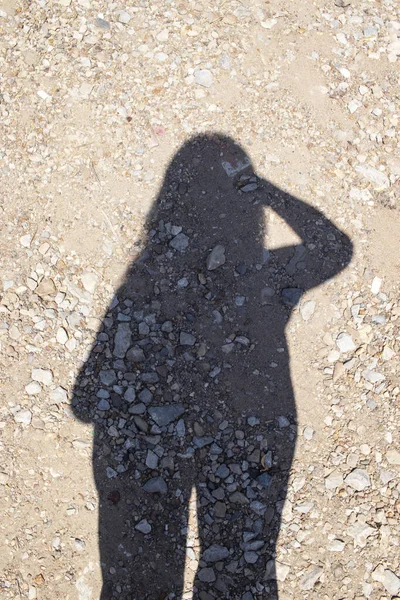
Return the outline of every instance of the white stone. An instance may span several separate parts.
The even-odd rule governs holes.
[[[37,94],[41,99],[45,100],[52,97],[49,94],[43,90],[39,90],[37,93]]]
[[[213,77],[212,72],[207,69],[199,69],[201,70],[197,70],[194,74],[194,79],[197,84],[207,88],[210,88],[213,83],[214,78]]]
[[[396,56],[400,56],[400,39],[399,39],[392,42],[388,45],[388,53],[398,55]]]
[[[370,478],[367,472],[362,469],[357,468],[350,472],[345,479],[345,483],[357,491],[362,491],[371,485]]]
[[[31,411],[27,409],[22,409],[17,412],[14,416],[16,423],[24,424],[25,425],[29,425],[31,421],[32,417]]]
[[[330,364],[335,363],[339,360],[340,356],[340,352],[338,350],[334,349],[328,353],[327,359]]]
[[[343,477],[341,473],[333,471],[330,475],[325,478],[325,485],[326,489],[330,490],[334,490],[339,487],[343,484]]]
[[[383,350],[382,353],[382,360],[387,361],[391,359],[395,354],[395,353],[390,347],[386,345]]]
[[[341,552],[344,550],[345,544],[344,542],[338,539],[334,539],[328,544],[327,549],[332,552]]]
[[[278,22],[276,18],[273,18],[262,21],[261,20],[260,25],[265,29],[271,30],[277,23]]]
[[[60,327],[57,331],[56,338],[57,342],[64,346],[68,340],[68,335],[66,331],[63,327]]]
[[[98,277],[95,273],[91,272],[85,272],[81,277],[82,284],[85,290],[90,293],[93,294],[97,286],[98,282]]]
[[[130,21],[132,17],[131,16],[128,12],[124,11],[120,11],[119,16],[119,22],[123,24],[128,24]]]
[[[385,376],[382,374],[378,372],[369,369],[365,369],[362,373],[363,378],[370,383],[375,384],[379,383],[384,380],[385,380]]]
[[[161,42],[165,42],[168,40],[169,34],[168,30],[166,29],[165,29],[158,33],[156,37],[157,41]]]
[[[338,335],[338,336],[336,340],[336,344],[339,349],[341,353],[345,353],[353,351],[356,349],[356,345],[354,343],[352,337],[348,334],[343,332]]]
[[[30,247],[32,239],[32,237],[30,234],[26,234],[20,238],[20,242],[23,247],[28,248]]]
[[[389,464],[394,465],[400,465],[400,452],[395,449],[391,449],[386,452],[386,459]]]
[[[314,313],[316,305],[316,301],[311,300],[302,304],[300,308],[300,312],[302,317],[304,321],[309,321]]]
[[[323,572],[323,568],[318,566],[310,567],[300,581],[300,589],[306,591],[312,589],[321,576]]]
[[[390,182],[388,178],[384,173],[377,169],[368,165],[364,164],[360,164],[355,167],[355,171],[357,172],[371,183],[374,185],[374,189],[378,191],[386,189],[390,187]]]
[[[362,522],[356,522],[355,524],[349,527],[346,531],[347,535],[353,538],[354,543],[354,547],[362,547],[360,548],[366,547],[367,539],[377,531],[374,528],[367,524]]]
[[[62,403],[66,403],[68,399],[68,395],[66,390],[60,386],[59,386],[52,390],[51,390],[49,395],[50,399],[51,402],[57,404]]]
[[[33,380],[43,384],[43,385],[47,386],[51,385],[51,384],[53,380],[53,375],[51,370],[47,369],[38,368],[34,368],[33,370],[32,368],[32,375],[31,375]]]
[[[363,104],[359,101],[357,100],[353,100],[348,103],[348,108],[350,113],[352,114],[356,112],[362,105]]]
[[[25,388],[26,393],[29,395],[35,395],[40,394],[40,393],[42,390],[42,388],[40,384],[36,381],[32,381],[32,382],[28,384]]]
[[[371,285],[371,292],[375,295],[376,295],[380,292],[382,281],[382,279],[378,277],[374,277],[374,278]]]
[[[388,569],[385,569],[381,564],[372,572],[372,580],[377,581],[383,585],[388,593],[389,593],[393,596],[397,596],[400,591],[400,580],[393,572]]]

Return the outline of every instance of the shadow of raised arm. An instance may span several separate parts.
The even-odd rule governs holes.
[[[294,277],[305,291],[317,286],[332,278],[345,268],[350,263],[353,252],[353,244],[348,236],[318,210],[310,205],[274,186],[267,184],[267,198],[265,205],[269,207],[281,217],[287,224],[302,240],[301,244],[288,247],[281,247],[275,251],[277,256],[287,254],[289,249],[293,249],[294,253],[287,266],[288,273]]]

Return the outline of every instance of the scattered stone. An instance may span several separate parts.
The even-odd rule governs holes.
[[[356,468],[345,477],[345,483],[357,491],[362,491],[371,485],[370,478],[367,472],[362,469]]]
[[[341,473],[337,472],[334,472],[325,478],[325,485],[326,489],[330,490],[334,490],[339,487],[343,484],[343,477]]]
[[[362,522],[358,522],[348,528],[346,532],[349,536],[353,538],[354,542],[354,547],[359,547],[363,548],[366,546],[367,540],[370,536],[376,533],[376,530],[368,524]]]
[[[183,405],[168,405],[162,406],[150,407],[148,411],[152,419],[156,422],[159,427],[163,427],[168,425],[172,422],[179,418],[185,411]]]
[[[49,295],[53,295],[57,293],[57,289],[53,280],[49,278],[47,279],[43,279],[35,289],[35,293],[40,296],[43,297]]]
[[[126,353],[129,348],[131,344],[131,331],[129,323],[120,323],[117,328],[117,332],[114,339],[114,356],[120,358],[124,358]]]
[[[196,339],[192,334],[185,332],[180,332],[180,340],[179,338],[180,345],[185,346],[194,346]]]
[[[400,452],[395,449],[391,449],[386,452],[386,459],[389,464],[394,465],[400,465]]]
[[[14,416],[15,422],[18,423],[25,425],[29,425],[31,422],[32,418],[32,414],[30,410],[26,409],[22,409],[15,413]]]
[[[95,292],[98,282],[98,277],[95,273],[91,272],[87,272],[83,274],[81,278],[84,289],[91,294]]]
[[[225,253],[225,248],[221,245],[216,245],[213,249],[207,258],[207,269],[210,271],[214,270],[221,266],[225,264],[226,260]]]
[[[142,519],[135,527],[135,529],[142,533],[146,535],[150,533],[152,529],[151,525],[150,525],[146,519]]]
[[[59,386],[52,390],[51,390],[49,395],[51,403],[57,404],[62,403],[67,403],[68,399],[68,395],[67,390]]]
[[[68,335],[66,331],[63,327],[60,327],[57,331],[56,338],[57,342],[62,345],[65,345],[68,340]]]
[[[378,277],[374,277],[374,278],[371,285],[371,290],[372,294],[376,295],[379,294],[381,287],[382,283],[382,279]]]
[[[313,315],[315,310],[316,305],[315,301],[311,300],[302,304],[300,307],[300,312],[302,317],[304,321],[309,321]]]
[[[34,368],[31,374],[32,380],[42,384],[45,386],[48,386],[52,384],[53,380],[53,374],[51,370],[50,369]]]
[[[41,385],[38,382],[34,381],[30,383],[25,387],[25,390],[28,395],[36,395],[41,393],[42,389]]]
[[[229,550],[225,547],[221,546],[217,544],[214,544],[208,548],[203,552],[202,556],[202,560],[207,563],[211,563],[218,562],[225,559],[229,557]]]
[[[400,591],[400,578],[395,575],[391,570],[385,568],[380,564],[372,573],[372,579],[382,584],[387,592],[393,596],[397,595]]]
[[[158,493],[164,496],[167,492],[167,485],[165,481],[162,477],[157,476],[150,479],[144,484],[143,488],[146,492],[151,493]]]
[[[128,12],[124,11],[119,11],[119,15],[118,19],[120,23],[124,24],[128,24],[130,21],[132,17],[131,16]]]
[[[20,242],[22,246],[26,248],[30,248],[32,239],[32,237],[30,234],[26,234],[20,238]]]
[[[345,544],[342,540],[336,539],[334,539],[328,544],[327,549],[332,552],[343,552],[344,548],[345,548]]]
[[[365,164],[360,164],[355,167],[356,172],[357,172],[371,183],[374,185],[375,190],[380,191],[384,190],[390,187],[390,182],[387,176],[383,172],[378,170],[375,168]]]
[[[323,572],[323,568],[318,566],[310,567],[300,581],[300,589],[304,591],[308,591],[312,589],[320,578]]]
[[[354,351],[356,348],[356,346],[353,341],[352,336],[344,332],[339,334],[336,340],[336,344],[339,349],[340,353],[346,353]]]
[[[180,233],[177,235],[171,240],[170,245],[171,247],[180,252],[184,252],[188,246],[189,244],[189,237],[182,233]]]
[[[215,573],[213,568],[207,567],[200,569],[198,573],[198,579],[202,582],[211,583],[215,581],[216,579]]]
[[[198,69],[194,74],[195,83],[196,83],[201,86],[206,88],[210,88],[213,84],[214,78],[211,72],[207,69]]]

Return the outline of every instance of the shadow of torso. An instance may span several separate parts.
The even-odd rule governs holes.
[[[143,252],[132,264],[106,315],[92,350],[76,381],[73,404],[77,417],[94,424],[93,468],[100,499],[99,518],[99,539],[103,578],[102,598],[180,598],[184,592],[185,561],[189,580],[191,567],[195,572],[193,598],[241,598],[258,584],[260,598],[276,597],[274,554],[296,438],[296,412],[285,331],[292,310],[303,292],[337,274],[349,261],[352,247],[348,239],[316,210],[253,175],[249,161],[240,148],[223,136],[204,136],[188,141],[172,162],[148,220]],[[267,252],[264,208],[275,210],[301,238],[303,244]],[[188,534],[190,496],[198,527],[198,540],[193,545]]]

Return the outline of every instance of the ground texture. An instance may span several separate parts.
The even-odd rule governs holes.
[[[398,2],[350,0],[321,1],[113,2],[89,0],[29,1],[0,0],[0,346],[1,516],[0,591],[4,599],[126,600],[181,598],[380,600],[400,597],[399,299],[400,89],[400,12]]]

